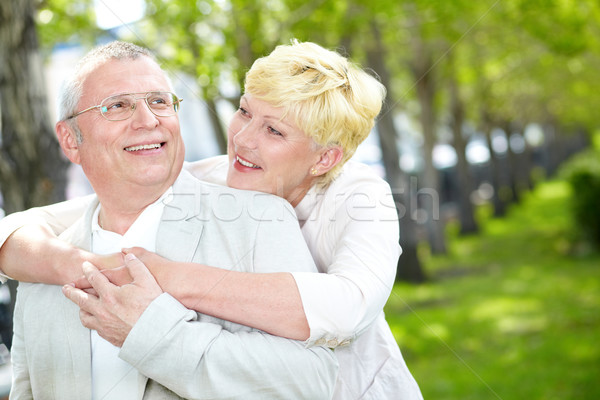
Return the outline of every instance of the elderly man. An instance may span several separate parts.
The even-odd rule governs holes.
[[[176,112],[181,101],[173,93],[167,77],[147,50],[127,43],[114,42],[91,51],[80,63],[74,75],[63,88],[60,120],[55,127],[59,142],[68,159],[81,166],[97,194],[83,218],[62,234],[60,238],[96,254],[117,253],[124,247],[141,246],[174,260],[225,266],[237,271],[270,272],[282,270],[284,265],[309,266],[308,270],[316,271],[291,207],[279,198],[202,183],[181,170],[185,153]],[[92,317],[64,296],[59,286],[21,283],[18,291],[12,352],[14,375],[11,398],[77,399],[254,398],[329,398],[333,391],[338,364],[330,350],[320,347],[306,348],[299,342],[266,334],[260,331],[188,310],[160,288],[146,269],[132,255],[126,258],[133,282],[116,289],[90,263],[84,263],[84,272],[105,302],[112,296],[130,297],[133,305],[119,314],[128,327],[125,331],[89,331],[79,321]],[[62,289],[74,302],[101,305],[99,299],[67,286]]]

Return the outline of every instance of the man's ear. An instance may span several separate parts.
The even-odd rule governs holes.
[[[76,134],[69,124],[65,121],[60,121],[56,124],[55,128],[58,140],[63,152],[68,159],[73,163],[80,164],[79,148],[79,144],[77,140]]]
[[[317,172],[315,175],[322,175],[328,172],[338,164],[342,160],[343,156],[343,149],[339,146],[334,146],[326,149],[321,155],[320,159],[315,166],[313,170]]]

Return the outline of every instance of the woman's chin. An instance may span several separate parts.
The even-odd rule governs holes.
[[[230,170],[228,173],[226,183],[229,187],[242,190],[252,190],[259,191],[259,186],[255,180],[251,179],[245,174]]]

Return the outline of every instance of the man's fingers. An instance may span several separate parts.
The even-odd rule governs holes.
[[[96,330],[97,328],[97,321],[95,317],[93,315],[88,312],[81,309],[80,310],[79,315],[82,325],[87,328],[90,329]]]
[[[125,264],[129,270],[130,274],[133,279],[134,283],[141,283],[146,282],[149,280],[155,284],[157,283],[154,278],[150,272],[144,264],[134,255],[134,254],[130,253],[125,256]]]
[[[63,293],[66,297],[77,305],[81,310],[85,310],[87,312],[93,312],[93,310],[98,301],[97,297],[85,292],[70,285],[64,285],[62,288]]]
[[[107,292],[112,285],[109,281],[98,269],[98,268],[91,263],[86,260],[82,265],[83,272],[90,285],[102,296]]]
[[[99,296],[99,295],[94,288],[90,287],[90,288],[81,289],[85,292],[89,294],[93,295],[93,296],[98,298]]]

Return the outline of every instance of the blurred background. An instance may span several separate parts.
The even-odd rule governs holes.
[[[178,96],[184,98],[180,118],[189,161],[224,153],[227,122],[237,106],[244,76],[254,60],[294,38],[337,50],[376,75],[388,89],[387,100],[373,132],[354,157],[370,165],[391,184],[398,210],[403,251],[398,266],[397,281],[386,308],[387,320],[426,399],[600,399],[600,315],[600,136],[596,111],[600,106],[600,5],[594,0],[506,0],[500,1],[366,0],[1,0],[0,11],[0,215],[89,193],[91,189],[80,171],[62,158],[54,134],[57,92],[63,78],[92,46],[117,39],[135,42],[152,50],[172,77]],[[14,285],[0,286],[0,326],[5,347],[0,347],[0,396],[9,384],[10,370],[11,301]]]

